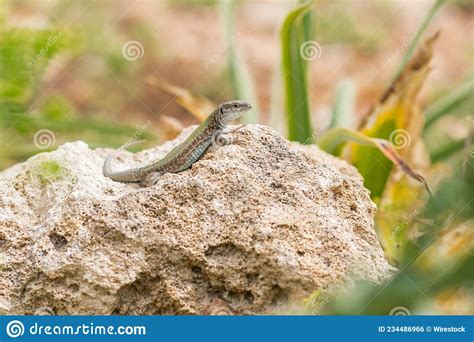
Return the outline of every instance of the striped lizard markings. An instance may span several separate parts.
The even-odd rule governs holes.
[[[149,164],[141,167],[120,171],[112,171],[111,166],[111,161],[117,152],[139,143],[140,141],[135,141],[124,145],[108,156],[105,160],[103,167],[103,175],[117,182],[139,182],[146,186],[150,186],[156,183],[160,175],[167,173],[178,173],[189,168],[204,155],[210,145],[216,142],[225,143],[225,135],[235,132],[243,127],[243,124],[231,130],[226,130],[227,126],[253,107],[247,102],[236,100],[223,103],[217,107],[201,125],[183,142],[177,146],[164,157]]]

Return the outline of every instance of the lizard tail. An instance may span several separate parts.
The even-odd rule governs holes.
[[[127,177],[124,172],[116,172],[112,171],[111,166],[111,161],[115,155],[119,152],[132,146],[134,146],[143,142],[145,141],[143,140],[135,140],[137,141],[132,141],[127,143],[123,145],[113,152],[107,156],[107,157],[104,162],[103,167],[103,174],[104,176],[116,181],[136,181],[132,179],[124,179],[126,178],[130,178],[130,176]]]

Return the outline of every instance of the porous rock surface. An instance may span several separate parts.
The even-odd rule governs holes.
[[[0,314],[201,314],[214,298],[220,298],[242,313],[269,313],[281,304],[307,296],[315,290],[347,285],[353,277],[378,283],[386,279],[391,269],[385,259],[373,228],[375,208],[359,174],[352,166],[321,151],[316,146],[304,146],[287,141],[269,127],[251,125],[234,134],[234,142],[224,147],[212,146],[206,155],[189,170],[176,174],[164,174],[155,186],[146,188],[133,184],[118,183],[102,176],[102,164],[110,149],[91,150],[84,142],[68,143],[49,153],[43,153],[0,173]],[[114,163],[114,169],[124,169],[147,163],[164,155],[191,133],[194,127],[189,127],[175,140],[139,153],[121,152]]]

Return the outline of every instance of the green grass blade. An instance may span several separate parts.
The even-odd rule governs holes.
[[[220,6],[224,24],[224,29],[226,40],[226,44],[228,51],[228,64],[229,74],[235,96],[239,99],[247,101],[253,105],[253,109],[240,119],[244,124],[255,123],[259,122],[259,116],[257,99],[255,87],[248,68],[245,62],[237,50],[235,45],[235,41],[238,36],[238,32],[235,32],[234,12],[235,4],[234,0],[220,0]]]
[[[297,141],[303,143],[311,143],[313,130],[311,124],[306,71],[305,61],[300,54],[300,47],[303,42],[304,36],[304,31],[301,19],[303,15],[311,9],[312,1],[299,7],[289,13],[284,22],[280,32],[280,36],[282,47],[282,75],[284,83],[285,109],[287,118],[288,132],[288,138],[293,141]]]
[[[326,132],[318,141],[318,146],[326,152],[336,156],[340,154],[341,150],[345,143],[349,141],[357,143],[362,145],[376,147],[375,143],[373,142],[372,138],[366,136],[362,134],[355,131],[350,130],[343,128],[335,128]]]
[[[311,41],[314,39],[315,29],[315,15],[314,11],[310,10],[303,15],[301,20],[302,22],[302,42]],[[307,73],[307,67],[309,63],[305,60],[302,61],[302,62],[305,69],[304,73]],[[303,5],[309,1],[306,0],[299,0],[300,4]]]
[[[288,135],[287,128],[285,124],[285,115],[282,110],[284,106],[284,101],[283,90],[281,80],[282,80],[281,63],[281,57],[279,54],[273,69],[272,75],[271,92],[270,115],[270,125],[281,134],[286,136]],[[305,41],[311,40],[314,35],[315,29],[315,14],[312,10],[303,15],[302,21],[303,23],[303,32]],[[307,0],[300,0],[300,4],[304,4]],[[307,63],[303,63],[303,65],[307,65]]]
[[[339,127],[348,128],[352,127],[352,123],[354,107],[355,95],[355,87],[353,82],[349,80],[343,80],[337,85],[335,93],[335,97],[332,111],[331,116],[331,120],[329,128]]]
[[[302,19],[304,36],[304,41],[312,40],[314,38],[315,30],[315,14],[313,11],[309,11],[305,14],[304,14]],[[302,0],[301,2],[303,5],[306,1],[307,0]]]
[[[450,157],[459,152],[462,151],[465,145],[465,141],[464,139],[461,139],[457,140],[451,141],[443,145],[430,153],[430,158],[432,163],[436,163],[445,160]]]
[[[398,78],[413,55],[415,51],[417,46],[420,41],[423,34],[426,30],[432,20],[434,16],[437,12],[444,4],[448,0],[436,0],[436,1],[431,8],[429,12],[425,18],[416,32],[415,37],[409,45],[407,50],[393,76],[392,77],[391,83]]]
[[[441,117],[445,115],[450,113],[459,107],[467,101],[472,99],[474,92],[474,79],[470,80],[451,92],[447,95],[441,98],[430,106],[425,112],[425,124],[424,129],[425,131],[435,122]]]

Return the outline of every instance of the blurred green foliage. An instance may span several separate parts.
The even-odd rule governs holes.
[[[201,6],[208,7],[213,6],[217,4],[219,0],[168,0],[168,3],[173,6],[197,6],[197,7]]]
[[[474,78],[469,80],[453,90],[449,91],[428,107],[425,112],[425,117],[426,119],[424,127],[424,131],[426,131],[439,119],[445,115],[458,110],[462,106],[472,106],[472,101],[474,98]],[[462,112],[466,113],[471,108],[465,108]]]
[[[51,58],[59,52],[64,44],[64,35],[63,31],[47,30],[19,29],[14,28],[6,29],[0,20],[0,44],[1,48],[0,59],[0,73],[2,76],[0,79],[0,101],[4,102],[8,101],[20,103],[26,102],[32,95],[39,77]]]
[[[136,128],[115,122],[111,123],[98,112],[91,117],[78,112],[77,106],[64,94],[55,90],[45,89],[43,80],[54,67],[55,58],[61,56],[64,60],[70,59],[74,65],[86,55],[97,55],[104,60],[107,67],[106,72],[111,71],[124,78],[134,69],[127,68],[127,60],[123,58],[120,41],[107,40],[109,46],[94,38],[99,36],[90,32],[94,30],[94,23],[99,24],[100,20],[91,20],[89,28],[79,32],[64,28],[53,20],[51,24],[39,27],[18,27],[7,24],[5,14],[5,4],[1,4],[3,15],[0,20],[0,169],[24,159],[34,154],[50,150],[67,141],[74,139],[84,140],[92,146],[118,146],[136,133]],[[55,145],[47,146],[42,149],[35,145],[34,137],[36,132],[45,129],[52,132]],[[64,3],[58,3],[57,12],[65,11]],[[93,13],[100,17],[102,7],[98,6]],[[149,132],[140,132],[144,138],[153,138]],[[138,27],[143,37],[147,31]],[[70,70],[60,77],[68,76]],[[86,44],[84,35],[88,35]]]
[[[345,128],[353,128],[353,115],[355,104],[355,95],[356,89],[354,83],[350,80],[344,80],[339,82],[335,89],[334,102],[332,108],[331,116],[331,120],[328,128],[340,127]]]
[[[366,22],[358,21],[356,16],[348,9],[336,3],[330,4],[325,3],[327,6],[320,10],[324,13],[319,16],[316,22],[316,28],[318,40],[321,44],[337,44],[348,43],[357,46],[358,51],[368,54],[371,54],[379,49],[387,32],[385,27],[375,27],[370,21]],[[334,29],[334,23],[337,23],[337,29]]]
[[[245,124],[258,123],[260,115],[258,109],[256,90],[249,70],[245,62],[237,48],[235,43],[238,33],[235,29],[234,9],[236,4],[234,0],[221,0],[220,3],[224,26],[224,31],[226,38],[228,60],[229,80],[233,88],[234,98],[241,99],[253,104],[255,104],[253,109],[241,118],[241,122]]]

